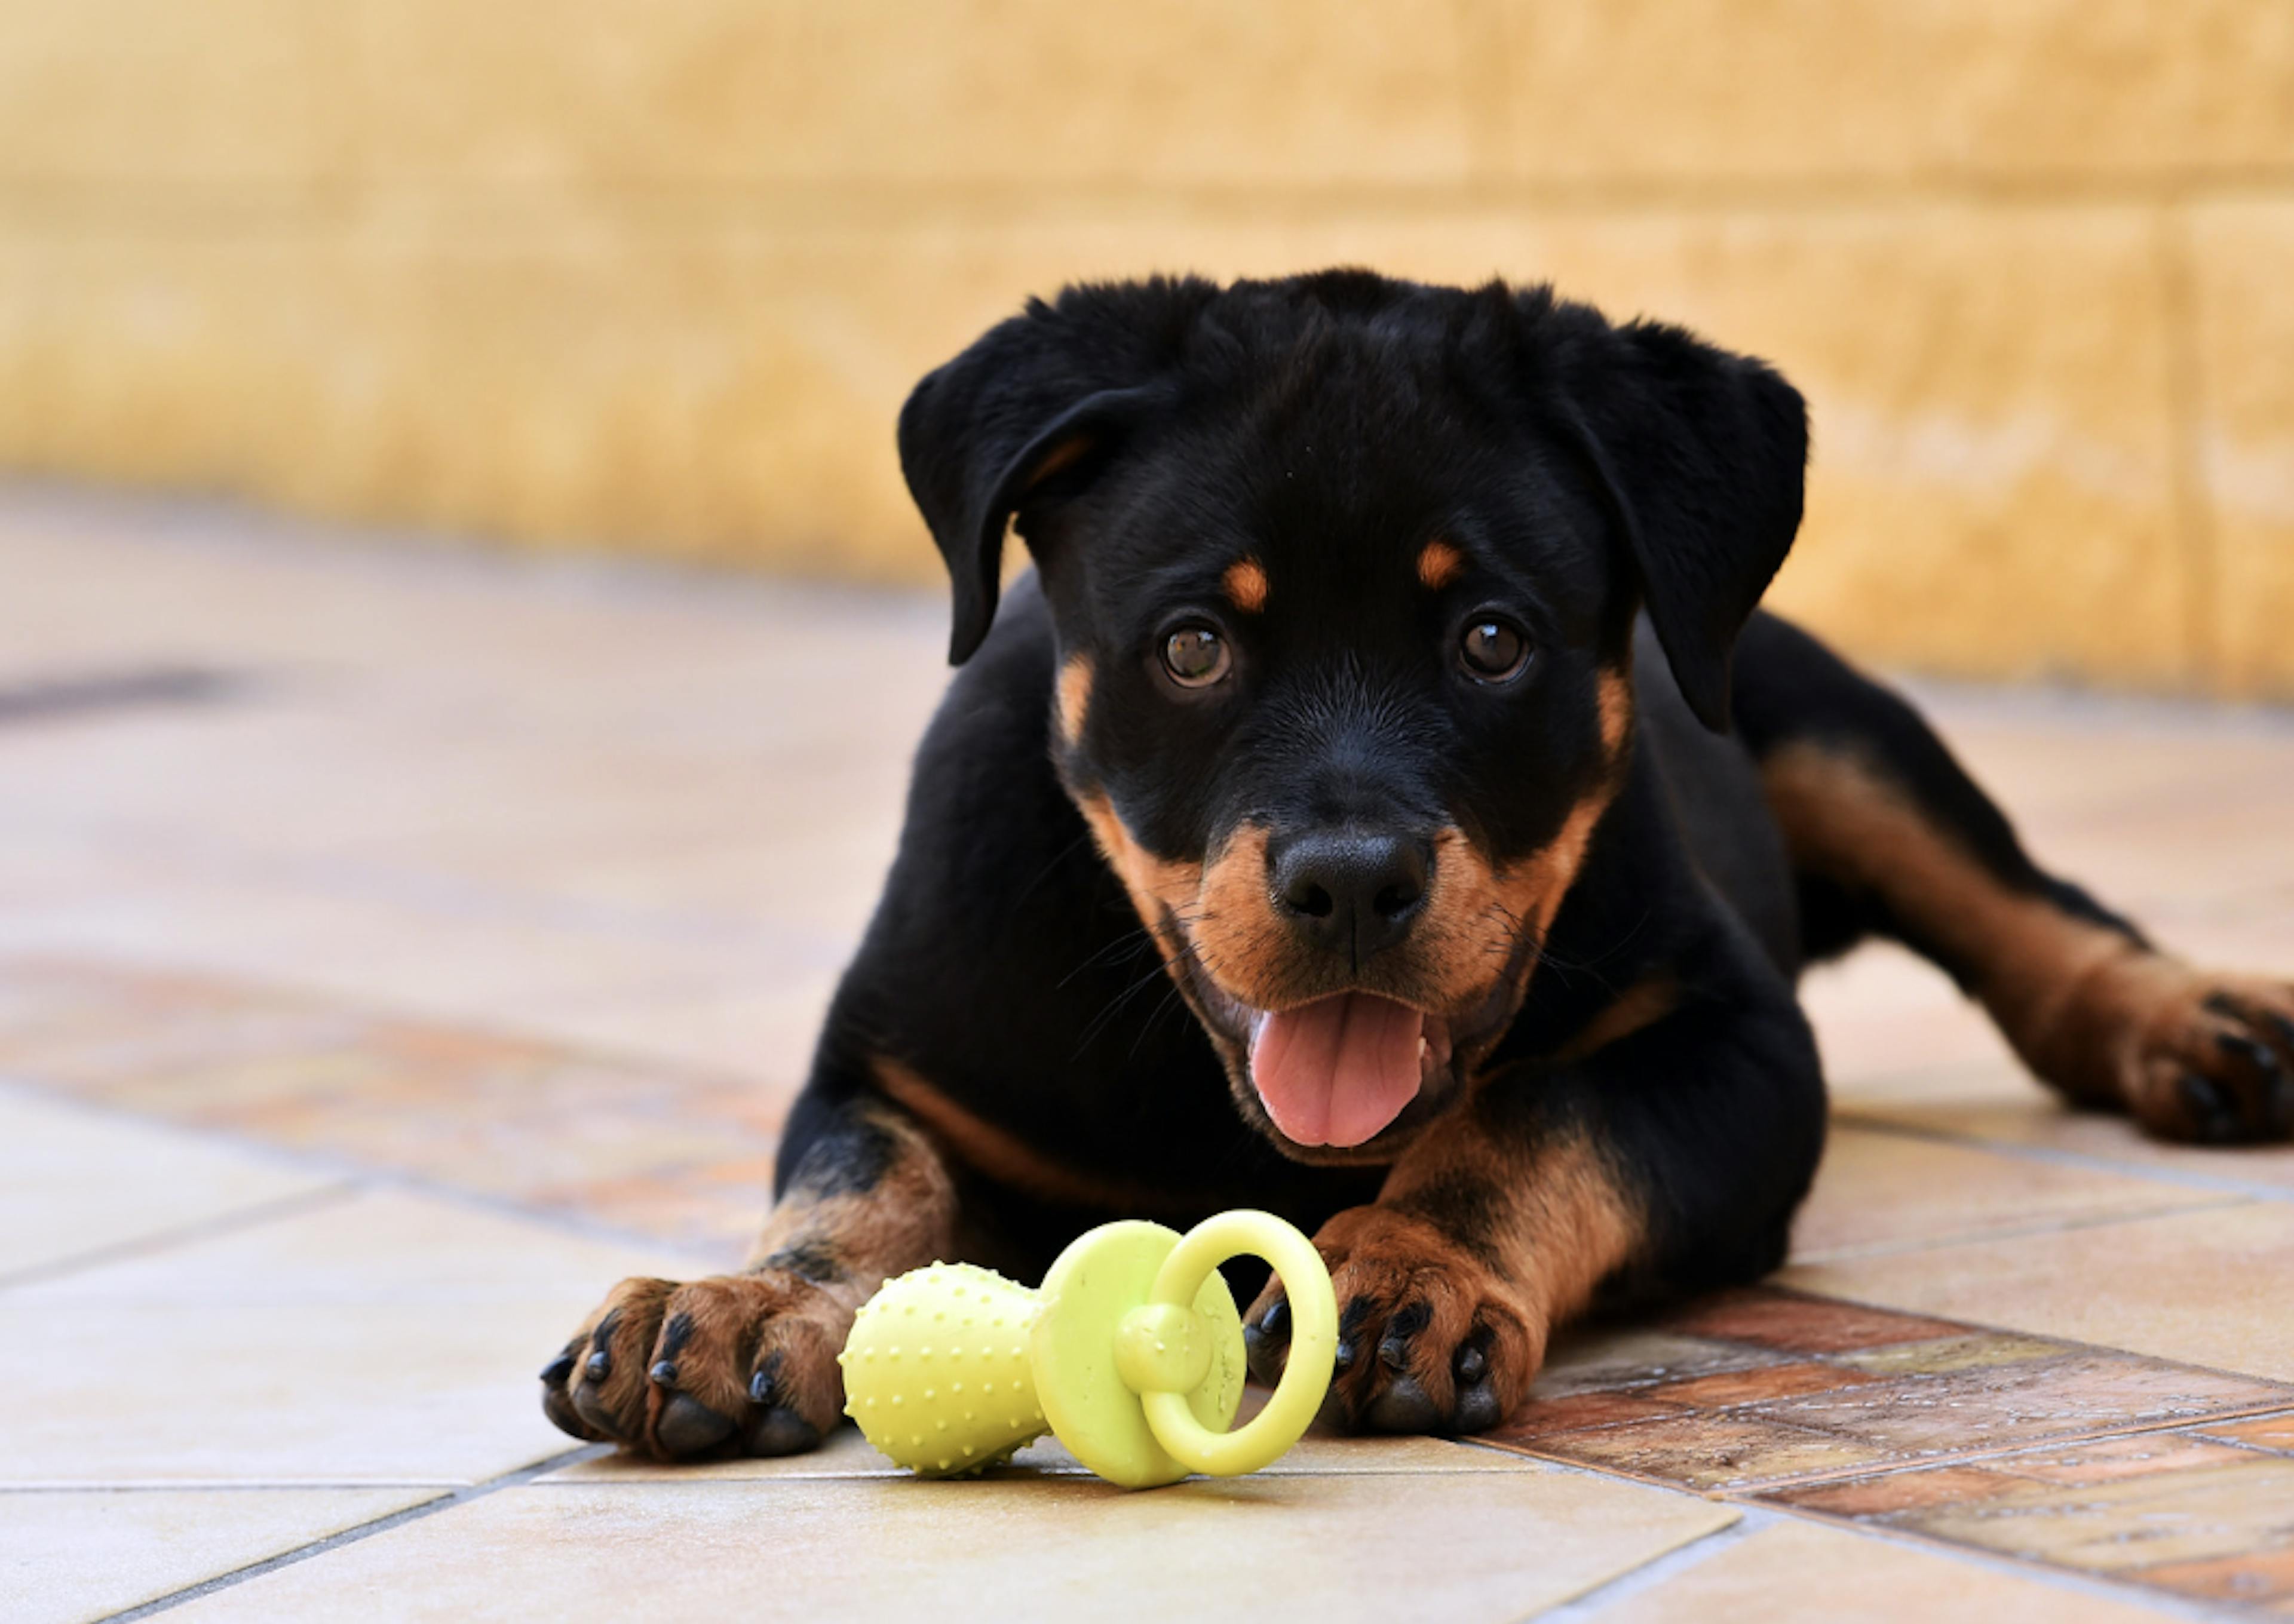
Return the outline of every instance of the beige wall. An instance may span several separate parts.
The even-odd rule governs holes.
[[[1550,278],[1616,312],[1662,313],[1777,361],[1812,398],[1818,441],[1809,527],[1777,599],[1874,657],[1980,675],[2070,673],[2112,684],[2294,694],[2294,0],[0,0],[0,462],[20,468],[244,492],[299,508],[574,544],[730,556],[881,579],[929,579],[934,557],[899,489],[890,427],[907,386],[1021,299],[1070,278],[1168,269],[1266,274],[1345,259],[1434,279]]]

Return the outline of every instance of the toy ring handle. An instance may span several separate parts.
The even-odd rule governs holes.
[[[1214,1433],[1197,1421],[1181,1392],[1147,1392],[1141,1394],[1149,1427],[1166,1452],[1191,1470],[1215,1475],[1240,1474],[1268,1466],[1297,1441],[1317,1412],[1333,1375],[1337,1341],[1337,1306],[1328,1270],[1312,1242],[1294,1226],[1267,1212],[1246,1209],[1216,1214],[1187,1232],[1162,1263],[1150,1292],[1149,1303],[1189,1308],[1214,1270],[1230,1258],[1250,1253],[1269,1262],[1286,1290],[1293,1324],[1287,1365],[1269,1402],[1249,1423],[1230,1433]]]

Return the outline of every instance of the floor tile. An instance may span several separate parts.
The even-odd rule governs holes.
[[[2282,1285],[2294,1278],[2294,1204],[2258,1203],[1922,1251],[1791,1267],[1780,1279],[1794,1287],[1925,1314],[1945,1315],[2282,1381],[2294,1380],[2294,1311]]]
[[[1815,1186],[1794,1224],[1793,1255],[1796,1261],[1811,1262],[2133,1214],[2218,1204],[2236,1198],[2116,1173],[2067,1165],[1835,1123]]]
[[[1656,1584],[1623,1597],[1598,1615],[1605,1624],[1668,1624],[1688,1619],[1702,1624],[1925,1624],[1942,1620],[2015,1620],[2020,1624],[2133,1624],[2161,1616],[2133,1596],[2124,1602],[1981,1566],[1936,1553],[1812,1524],[1786,1522],[1761,1529]]]
[[[2076,1443],[1995,1456],[1970,1465],[1771,1490],[1761,1497],[1777,1504],[2061,1568],[2117,1577],[2145,1587],[2197,1596],[2268,1600],[2277,1598],[2276,1555],[2294,1546],[2294,1460],[2171,1433]]]
[[[1755,1413],[1774,1420],[1867,1441],[1905,1458],[1995,1449],[2023,1441],[2196,1419],[2272,1407],[2294,1396],[2293,1390],[2204,1370],[2101,1351],[2082,1351],[2021,1361],[1898,1376],[1832,1392],[1762,1401]]]
[[[223,979],[48,960],[0,960],[0,1071],[111,1106],[427,1180],[711,1251],[728,1263],[739,1260],[768,1207],[771,1160],[791,1092],[752,1079],[622,1060],[501,1033],[395,1018],[349,1003]]]
[[[2113,1168],[2136,1174],[2185,1175],[2184,1199],[2200,1198],[2211,1189],[2233,1191],[2253,1187],[2294,1194],[2294,1145],[2195,1147],[2152,1140],[2122,1116],[2069,1110],[2051,1096],[2026,1087],[2021,1075],[2005,1068],[1975,1068],[1931,1076],[1925,1087],[1862,1096],[1847,1106],[1853,1125],[1899,1129],[1938,1140],[2064,1153],[2103,1165],[2087,1176],[2110,1176]]]
[[[230,672],[224,697],[0,733],[0,1077],[51,1092],[0,1097],[0,1271],[82,1242],[140,1250],[0,1291],[0,1376],[20,1399],[0,1427],[0,1475],[158,1483],[146,1511],[200,1482],[302,1483],[224,1495],[420,1495],[381,1483],[478,1479],[568,1448],[537,1416],[532,1372],[617,1275],[735,1255],[756,1222],[778,1122],[893,841],[908,751],[944,679],[940,598],[249,543],[239,521],[159,537],[144,520],[58,529],[0,502],[8,672],[173,661]],[[712,1613],[727,1571],[816,1617],[846,1599],[789,1584],[793,1547],[885,1612],[915,1611],[884,1550],[940,1551],[968,1597],[1088,1582],[1096,1559],[1180,1586],[1167,1528],[1261,1619],[1269,1566],[1304,1573],[1323,1612],[1420,1617],[1426,1552],[1464,1586],[1438,1607],[1501,1617],[1631,1564],[1728,1512],[1650,1486],[1552,1469],[1536,1455],[1780,1501],[1826,1525],[1761,1529],[1642,1591],[1723,1618],[1769,1579],[1768,1618],[1918,1603],[1919,1617],[2054,1615],[2059,1596],[1940,1552],[1973,1547],[2119,1576],[2179,1596],[2286,1607],[2287,1392],[2248,1378],[2294,1376],[2277,1282],[2294,1276],[2294,1150],[2201,1151],[2152,1144],[2120,1119],[2067,1113],[2012,1060],[1982,1012],[1913,955],[1875,947],[1811,976],[1805,992],[1843,1120],[1796,1238],[1800,1279],[1843,1297],[1737,1293],[1673,1318],[1566,1333],[1504,1448],[1314,1437],[1249,1482],[1112,1497],[1045,1444],[1001,1482],[946,1489],[905,1482],[850,1432],[798,1459],[668,1470],[604,1456],[217,1596],[210,1616],[297,1616],[383,1595],[451,1616],[541,1597],[533,1611]],[[1961,753],[2002,789],[2033,848],[2199,961],[2294,970],[2294,735],[2236,715],[1923,686]],[[497,1211],[407,1194],[329,1195],[226,1225],[250,1186],[215,1134],[484,1195]],[[503,1214],[512,1206],[663,1242],[617,1247]],[[107,1565],[131,1573],[146,1544],[232,1562],[163,1528]],[[73,1137],[86,1104],[159,1119]]]
[[[97,1619],[207,1580],[436,1497],[438,1490],[427,1489],[209,1489],[0,1492],[0,1615],[14,1624],[58,1624]]]
[[[679,1272],[676,1256],[570,1236],[530,1222],[414,1196],[374,1192],[302,1214],[0,1292],[0,1385],[41,1397],[0,1415],[0,1481],[17,1483],[463,1482],[485,1479],[575,1447],[541,1417],[534,1374],[617,1279],[633,1272]]]
[[[0,1281],[28,1267],[51,1266],[131,1243],[326,1190],[334,1181],[206,1136],[11,1091],[0,1092]]]
[[[1801,999],[1815,1031],[1826,1077],[1837,1098],[1852,1098],[1873,1077],[1886,1077],[1911,1069],[2000,1061],[2007,1057],[2005,1045],[1987,1017],[1943,973],[1903,948],[1871,943],[1838,962],[1812,969],[1801,983]]]
[[[1704,1490],[1744,1491],[1793,1480],[1839,1477],[1912,1466],[1943,1457],[2005,1450],[2037,1441],[2227,1419],[2294,1407],[2294,1387],[2137,1356],[1760,1288],[1720,1294],[1681,1311],[1667,1323],[1667,1357],[1681,1375],[1660,1375],[1627,1360],[1581,1360],[1577,1379],[1563,1391],[1540,1394],[1489,1437],[1498,1446]],[[1704,1370],[1682,1344],[1748,1345],[1768,1357],[1743,1366]]]
[[[1771,1348],[1670,1332],[1631,1324],[1594,1323],[1566,1328],[1556,1338],[1533,1390],[1540,1400],[1558,1400],[1575,1393],[1646,1386],[1785,1360],[1788,1357]]]
[[[1953,1322],[1895,1313],[1879,1308],[1757,1287],[1721,1294],[1688,1306],[1667,1318],[1667,1328],[1681,1335],[1747,1343],[1791,1353],[1830,1353],[1898,1345],[1958,1335],[1967,1328]]]
[[[1653,1401],[1702,1409],[1722,1409],[1853,1388],[1874,1380],[1873,1376],[1849,1364],[1802,1361],[1775,1364],[1743,1371],[1727,1372],[1662,1384],[1647,1392]]]
[[[2294,1613],[2294,1543],[2274,1549],[2215,1558],[2161,1563],[2135,1571],[2129,1578],[2200,1601],[2229,1603],[2269,1609],[2275,1613]]]
[[[1539,1456],[1704,1491],[1743,1490],[1768,1482],[1811,1475],[1843,1474],[1899,1462],[1903,1457],[1884,1445],[1791,1425],[1760,1414],[1691,1413],[1563,1433],[1525,1434],[1516,1422],[1490,1434],[1493,1441],[1533,1449]]]
[[[468,1620],[610,1615],[637,1623],[712,1616],[739,1596],[746,1617],[797,1620],[1011,1619],[1019,1597],[1029,1614],[1074,1619],[1327,1620],[1338,1616],[1509,1620],[1566,1599],[1736,1520],[1734,1509],[1615,1482],[1544,1470],[1532,1473],[1245,1477],[1132,1494],[1077,1477],[956,1484],[795,1480],[728,1493],[714,1486],[551,1484],[507,1490],[248,1582],[183,1608],[182,1620],[364,1620],[378,1596],[420,1592],[425,1616]]]
[[[1984,1331],[1846,1352],[1836,1356],[1838,1362],[1876,1375],[1942,1374],[1947,1372],[2019,1363],[2068,1352],[2068,1345],[2038,1338]]]

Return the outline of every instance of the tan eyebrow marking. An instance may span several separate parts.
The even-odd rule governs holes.
[[[1222,582],[1227,596],[1238,610],[1256,613],[1264,609],[1269,592],[1269,581],[1265,568],[1254,559],[1244,558],[1230,565],[1223,573]]]
[[[1437,539],[1428,542],[1418,556],[1415,571],[1422,586],[1430,590],[1439,590],[1456,580],[1465,568],[1464,556],[1456,547],[1443,540]]]
[[[1635,718],[1634,694],[1630,675],[1614,669],[1604,669],[1598,677],[1598,729],[1607,758],[1613,763],[1620,759]]]
[[[1058,722],[1062,741],[1071,745],[1080,739],[1088,710],[1094,675],[1093,665],[1087,655],[1078,654],[1070,658],[1061,668],[1056,685]]]

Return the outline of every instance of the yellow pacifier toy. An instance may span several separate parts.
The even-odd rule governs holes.
[[[1328,1271],[1307,1237],[1273,1214],[1245,1209],[1215,1215],[1183,1235],[1151,1222],[1116,1222],[1088,1231],[1069,1245],[1035,1292],[976,1265],[937,1263],[888,1281],[858,1311],[842,1354],[847,1409],[871,1444],[897,1463],[925,1476],[962,1476],[999,1463],[1047,1429],[1094,1474],[1127,1489],[1170,1484],[1193,1472],[1232,1476],[1268,1466],[1299,1439],[1317,1411],[1334,1370],[1338,1313]],[[1240,1316],[1217,1266],[1248,1253],[1272,1263],[1288,1295],[1293,1328],[1286,1368],[1269,1403],[1243,1427],[1229,1433],[1243,1389],[1245,1358]]]

